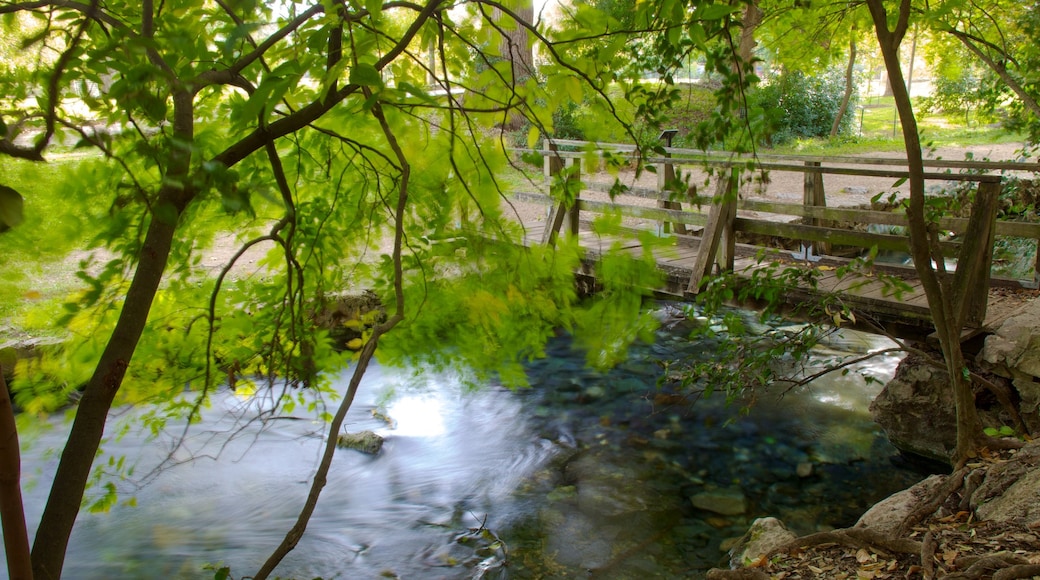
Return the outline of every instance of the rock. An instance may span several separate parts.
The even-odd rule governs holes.
[[[720,489],[701,492],[689,498],[695,508],[722,515],[740,515],[745,513],[747,508],[747,502],[743,493],[736,489]]]
[[[1026,473],[1007,489],[1004,493],[977,507],[976,512],[980,519],[985,520],[1012,522],[1024,524],[1032,524],[1040,520],[1040,504],[1037,500],[1040,495],[1040,471],[1034,469]]]
[[[985,520],[1010,521],[1029,524],[1040,520],[1040,504],[1036,500],[1040,493],[1040,444],[1034,441],[1016,453],[1011,460],[992,465],[987,469],[983,479],[970,498],[970,505],[975,510],[978,517]]]
[[[891,535],[901,524],[906,517],[918,506],[920,502],[931,497],[935,490],[945,481],[947,476],[941,475],[934,475],[905,490],[896,493],[877,503],[861,516],[854,527],[866,527],[886,535]]]
[[[787,529],[781,521],[773,517],[755,519],[747,532],[730,550],[730,567],[735,569],[750,563],[795,539],[796,535]]]
[[[874,419],[883,429],[892,443],[900,450],[943,462],[948,462],[956,441],[955,405],[953,393],[946,372],[928,364],[915,355],[909,355],[900,363],[893,378],[882,390],[871,404],[870,410]]]
[[[987,337],[978,358],[981,365],[988,371],[1011,380],[1013,386],[1018,392],[1021,399],[1019,410],[1028,428],[1035,432],[1040,430],[1040,301],[1032,301],[1015,315],[1007,318],[993,334]]]
[[[564,478],[568,485],[560,490],[573,486],[576,507],[583,513],[609,517],[633,516],[649,512],[668,513],[678,508],[668,495],[662,494],[660,490],[645,484],[646,478],[637,468],[634,460],[626,464],[601,449],[593,449],[579,454],[566,464]]]
[[[356,450],[360,452],[373,455],[379,453],[382,447],[384,440],[381,436],[371,431],[368,430],[359,432],[339,434],[337,441],[337,447]]]
[[[813,471],[813,464],[809,462],[802,462],[797,465],[796,469],[796,473],[798,477],[802,478],[806,478],[812,475]]]
[[[868,187],[858,186],[847,186],[842,189],[842,192],[855,195],[866,195],[869,191]]]

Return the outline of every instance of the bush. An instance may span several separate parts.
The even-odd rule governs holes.
[[[785,71],[779,78],[749,94],[749,107],[763,109],[770,120],[770,132],[765,141],[771,144],[783,144],[798,138],[828,137],[845,92],[844,69],[833,68],[816,77],[809,77],[800,71]],[[846,113],[839,128],[839,134],[849,134],[853,125],[853,115]],[[858,97],[854,91],[848,110],[854,110]]]

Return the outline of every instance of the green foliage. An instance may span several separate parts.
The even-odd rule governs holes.
[[[992,427],[988,427],[983,430],[985,434],[991,437],[1012,437],[1016,436],[1016,432],[1014,428],[1006,425],[1003,425],[998,428]]]
[[[933,90],[930,96],[919,99],[918,103],[923,112],[938,112],[958,115],[965,126],[970,127],[972,123],[972,112],[978,117],[986,113],[984,108],[989,100],[990,87],[995,79],[988,78],[973,69],[961,68],[948,74],[936,76],[933,81]],[[986,118],[975,118],[976,126]]]
[[[783,144],[798,138],[825,137],[829,134],[845,91],[844,71],[837,68],[831,68],[823,74],[810,77],[800,70],[788,70],[768,84],[752,92],[749,98],[751,107],[763,110],[769,125],[768,139],[771,143]],[[842,119],[839,132],[847,135],[853,128],[853,115],[847,113]],[[855,94],[849,106],[850,111],[855,111],[856,99]]]

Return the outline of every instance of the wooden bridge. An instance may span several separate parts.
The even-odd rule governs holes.
[[[656,188],[631,184],[619,188],[609,183],[581,179],[583,166],[605,158],[634,160],[639,155],[632,146],[555,139],[544,147],[545,185],[540,191],[516,191],[514,201],[545,205],[545,221],[525,224],[528,244],[555,244],[560,235],[577,236],[587,253],[582,274],[594,277],[598,257],[614,246],[639,255],[645,250],[635,232],[653,230],[661,240],[651,250],[666,281],[656,292],[685,299],[695,296],[709,276],[724,269],[747,279],[769,261],[817,269],[817,288],[802,287],[787,298],[796,302],[823,292],[839,292],[843,302],[897,332],[929,333],[933,326],[922,286],[912,265],[874,262],[872,271],[886,274],[885,279],[900,280],[900,292],[876,277],[839,275],[842,266],[873,248],[884,253],[907,253],[906,217],[898,203],[871,203],[869,207],[827,207],[824,176],[841,174],[876,180],[880,178],[893,187],[908,177],[907,160],[894,158],[775,155],[746,156],[672,148],[659,149],[656,156],[642,156],[642,161],[656,167]],[[1040,273],[1039,251],[1031,272],[1021,280],[992,275],[986,267],[985,283],[978,285],[965,339],[993,328],[1036,294]],[[926,183],[967,189],[975,198],[997,200],[1005,175],[1040,173],[1040,164],[1009,162],[925,160]],[[781,171],[803,174],[802,204],[746,195],[760,182]],[[985,263],[992,263],[994,243],[1000,237],[1023,238],[1034,246],[1040,241],[1040,224],[996,219],[994,214],[989,238],[981,246]],[[941,247],[948,259],[958,257],[963,241],[979,234],[969,229],[968,218],[942,216],[937,225],[947,233]],[[590,228],[595,215],[609,213],[624,215],[624,231],[608,236]],[[698,193],[706,185],[712,195]]]

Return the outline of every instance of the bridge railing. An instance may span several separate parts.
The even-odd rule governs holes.
[[[586,182],[579,187],[582,160],[595,151],[635,157],[638,153],[633,145],[564,140],[548,141],[543,148],[546,191],[518,193],[519,198],[553,205],[541,240],[552,245],[565,226],[571,234],[579,232],[582,213],[616,212],[626,217],[654,221],[660,234],[674,236],[679,244],[696,245],[698,253],[688,291],[695,293],[706,275],[714,269],[732,269],[735,254],[758,250],[736,244],[737,233],[789,240],[800,248],[792,254],[804,260],[842,260],[831,253],[834,248],[857,248],[909,252],[909,238],[899,229],[908,226],[903,212],[826,206],[825,175],[847,175],[898,180],[909,177],[906,159],[783,155],[750,156],[665,147],[666,156],[643,156],[641,162],[656,165],[657,187],[626,187],[619,191],[607,184]],[[925,160],[927,181],[976,183],[976,205],[988,199],[994,215],[1003,175],[1009,172],[1040,172],[1040,164],[1004,162]],[[739,199],[739,169],[774,172],[796,172],[805,175],[802,204],[761,199]],[[1040,244],[1040,224],[989,218],[979,259],[991,263],[994,239],[1001,236],[1024,238]],[[958,235],[954,240],[941,243],[945,256],[958,257],[964,238],[976,242],[967,218],[940,217],[938,227]],[[714,175],[714,189],[708,196],[692,187],[680,192],[674,174],[687,168],[699,171],[709,167]],[[1030,279],[994,281],[1000,283],[1035,288],[1040,280],[1040,251]],[[568,195],[549,196],[550,182],[572,190]],[[986,267],[983,284],[981,290],[990,288],[990,273]],[[602,196],[610,192],[610,200],[588,198]],[[772,214],[773,219],[763,219],[760,214]]]

